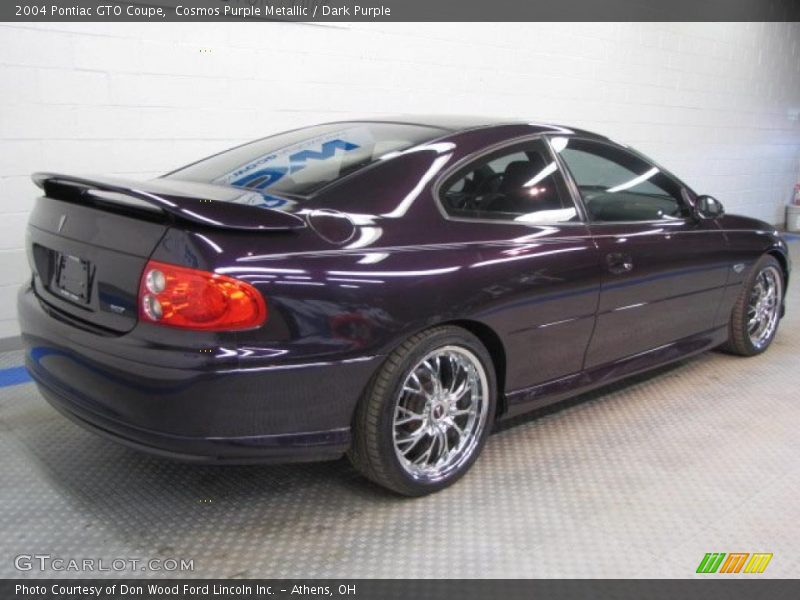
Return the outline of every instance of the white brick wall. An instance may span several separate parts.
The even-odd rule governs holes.
[[[0,338],[17,334],[13,294],[27,272],[22,248],[26,216],[38,191],[27,178],[32,171],[47,170],[149,177],[239,142],[293,126],[359,114],[449,112],[519,116],[589,128],[634,145],[683,177],[699,191],[717,195],[729,209],[779,223],[794,183],[800,178],[800,25],[745,23],[715,24],[359,24],[343,27],[274,23],[204,24],[0,24],[0,310]]]

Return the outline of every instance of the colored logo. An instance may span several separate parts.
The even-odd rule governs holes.
[[[750,574],[763,573],[774,555],[770,553],[706,553],[704,557],[697,568],[696,572],[704,574],[716,573],[725,574],[737,574],[741,572]]]

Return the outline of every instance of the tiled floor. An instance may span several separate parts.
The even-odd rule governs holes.
[[[788,314],[769,353],[748,360],[713,352],[654,374],[588,396],[562,410],[503,431],[493,437],[472,472],[456,486],[431,497],[411,501],[392,496],[365,482],[344,462],[309,465],[226,468],[187,466],[145,456],[93,436],[65,420],[45,403],[31,384],[0,388],[0,577],[21,576],[12,563],[16,555],[42,553],[65,558],[193,558],[196,577],[691,577],[705,552],[774,552],[774,557],[763,577],[799,577],[800,571],[800,400],[796,378],[800,373],[800,292],[796,275],[791,286]],[[20,364],[19,352],[0,356],[0,368]],[[50,571],[44,576],[76,576],[80,574]],[[800,264],[800,244],[794,243],[795,264]]]

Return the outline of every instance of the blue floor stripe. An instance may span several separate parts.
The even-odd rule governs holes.
[[[4,369],[0,369],[0,388],[31,382],[31,378],[24,366],[20,366]]]
[[[784,233],[782,233],[782,235],[786,241],[795,241],[800,240],[800,234]]]

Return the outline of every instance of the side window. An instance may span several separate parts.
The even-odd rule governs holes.
[[[644,159],[630,152],[608,144],[588,140],[560,137],[552,139],[552,146],[561,156],[577,184],[590,217],[596,221],[642,221],[684,218],[688,216],[688,208],[683,199],[680,185]]]
[[[444,208],[449,215],[462,218],[500,220],[535,224],[577,221],[578,215],[557,165],[543,141],[538,141],[499,151],[480,159],[448,179],[442,187],[441,197]]]

